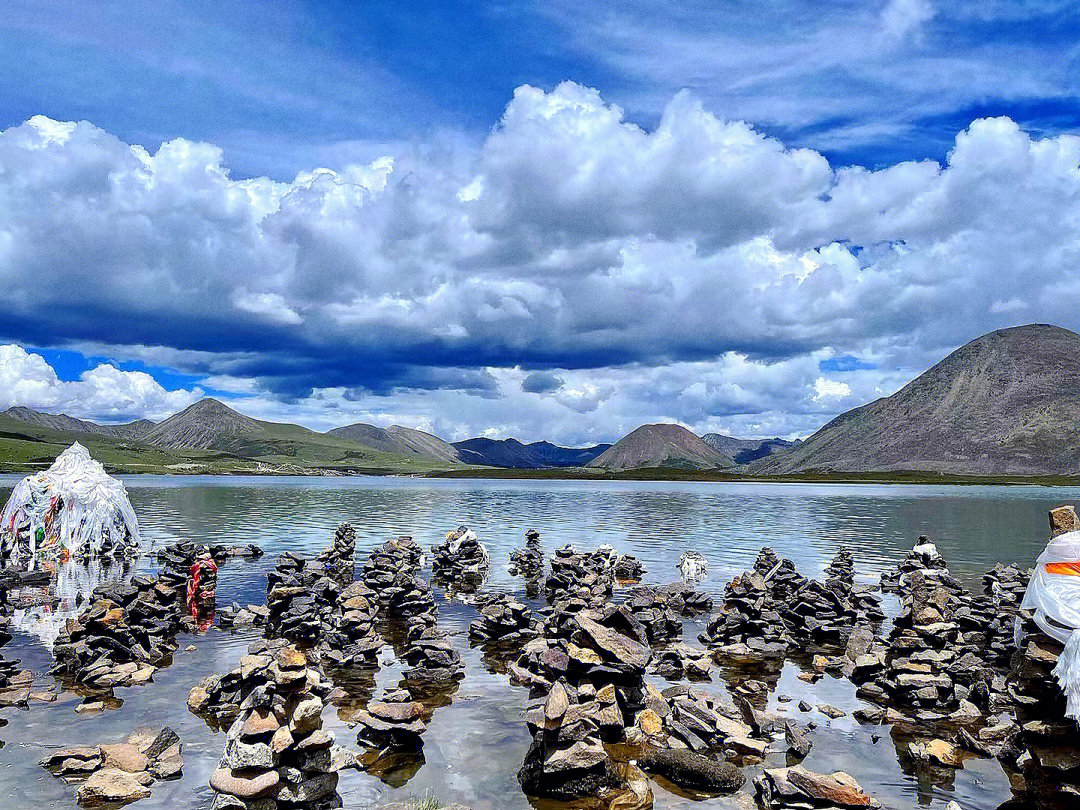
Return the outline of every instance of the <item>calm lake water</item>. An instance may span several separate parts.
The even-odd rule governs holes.
[[[261,560],[228,562],[219,573],[218,604],[264,602],[266,572],[283,550],[312,555],[326,547],[338,522],[350,520],[358,532],[358,564],[372,547],[400,534],[410,534],[426,547],[463,522],[473,528],[490,549],[493,563],[487,586],[523,594],[522,582],[505,572],[509,550],[520,547],[525,529],[538,529],[546,554],[570,541],[585,550],[607,542],[645,563],[647,584],[675,580],[675,561],[684,549],[698,550],[708,558],[711,576],[701,585],[718,597],[729,578],[749,567],[761,546],[770,545],[808,576],[819,576],[840,546],[853,551],[858,578],[870,579],[899,561],[921,533],[931,535],[957,575],[972,585],[998,560],[1030,566],[1047,540],[1046,510],[1062,502],[1080,502],[1080,489],[1029,487],[442,480],[383,478],[256,478],[132,477],[126,480],[148,549],[182,538],[209,543],[257,543],[268,552]],[[208,808],[214,796],[207,785],[225,740],[185,709],[186,692],[203,676],[232,669],[255,634],[212,631],[202,636],[182,636],[173,665],[158,672],[150,685],[116,691],[124,705],[100,715],[76,715],[77,698],[67,693],[53,704],[33,703],[28,710],[4,709],[0,718],[0,808],[74,807],[73,788],[42,770],[36,762],[53,747],[120,741],[136,728],[172,726],[184,741],[185,774],[180,781],[158,783],[138,808]],[[514,777],[530,741],[522,717],[528,694],[487,669],[464,635],[475,609],[456,603],[441,603],[440,622],[452,632],[466,664],[466,676],[450,705],[436,710],[425,739],[425,763],[406,785],[391,788],[370,774],[343,772],[339,789],[346,807],[362,808],[432,792],[448,803],[458,801],[477,810],[523,810],[531,806]],[[862,728],[849,717],[831,720],[814,711],[802,714],[794,706],[802,697],[850,710],[860,705],[849,682],[827,677],[813,687],[797,679],[798,667],[788,663],[775,694],[794,697],[785,709],[802,722],[815,721],[814,747],[804,764],[815,771],[847,770],[887,808],[940,807],[954,799],[966,810],[997,807],[1010,797],[1006,778],[994,760],[970,760],[963,770],[945,773],[905,772],[887,728]],[[0,653],[37,671],[36,689],[49,687],[48,617],[26,617],[14,639]],[[654,785],[657,808],[746,807],[746,796],[694,802]],[[342,743],[355,748],[355,734],[328,710],[326,720]],[[395,684],[401,668],[389,660],[378,674],[378,688]],[[151,555],[144,555],[136,569],[154,571]],[[724,692],[724,682],[716,676],[704,689]],[[15,478],[0,478],[4,500]],[[688,622],[687,639],[696,637],[700,626]]]

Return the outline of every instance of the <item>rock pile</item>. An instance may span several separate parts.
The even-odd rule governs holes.
[[[658,692],[652,686],[648,686],[645,701],[646,708],[637,715],[633,729],[627,730],[627,741],[636,745],[646,745],[661,749],[687,749],[697,752],[722,751],[726,749],[736,752],[757,751],[763,755],[767,742],[755,739],[755,730],[743,720],[742,713],[732,703],[722,701],[710,694],[681,684]]]
[[[471,529],[463,525],[447,534],[443,543],[433,546],[433,580],[464,590],[475,590],[483,581],[488,571],[490,559],[486,548]]]
[[[879,808],[881,804],[868,795],[850,775],[840,771],[829,774],[820,774],[809,771],[801,766],[794,766],[789,768],[767,769],[755,781],[758,804],[765,810],[785,810],[790,807],[811,810],[815,808]]]
[[[681,680],[685,678],[692,680],[710,680],[711,658],[708,651],[682,642],[666,645],[655,651],[649,670],[651,672],[672,681]]]
[[[341,586],[347,586],[355,580],[355,562],[356,530],[347,522],[339,525],[333,539],[332,545],[319,556],[318,560],[328,575],[337,581]]]
[[[407,636],[407,646],[404,657],[409,667],[403,674],[403,682],[412,690],[422,694],[435,690],[440,691],[454,687],[463,676],[464,665],[447,632],[441,628],[428,624],[420,617],[411,620]]]
[[[578,553],[571,544],[555,551],[551,560],[551,570],[545,585],[546,599],[553,604],[565,598],[578,599],[591,606],[598,606],[606,602],[613,592],[615,579],[614,574],[615,552],[612,547],[605,545],[590,553]]]
[[[427,623],[435,625],[437,610],[431,590],[427,583],[415,575],[424,560],[422,550],[411,537],[404,536],[387,542],[372,551],[364,564],[362,576],[363,582],[375,595],[376,602],[385,617],[396,619],[408,619],[412,617],[424,617]]]
[[[328,626],[325,630],[317,649],[323,664],[338,667],[373,665],[380,649],[384,646],[384,642],[377,632],[375,626],[378,608],[375,593],[361,581],[354,581],[339,593],[332,609]]]
[[[882,590],[891,591],[902,591],[909,574],[919,570],[926,577],[940,580],[944,586],[954,591],[962,590],[961,586],[952,578],[945,560],[940,554],[936,546],[928,536],[920,535],[916,544],[908,553],[904,560],[900,562],[894,571],[883,574],[880,582]]]
[[[243,702],[253,690],[266,682],[268,672],[278,651],[289,645],[284,639],[259,639],[249,645],[247,654],[242,657],[234,669],[222,675],[211,675],[204,678],[190,690],[187,700],[188,709],[205,720],[214,728],[226,727],[239,713]]]
[[[181,626],[178,595],[173,588],[151,577],[138,575],[126,583],[112,583],[100,586],[93,593],[91,604],[77,620],[68,619],[52,647],[57,662],[51,672],[69,677],[77,683],[92,688],[108,690],[113,687],[144,683],[150,680],[156,668],[168,662],[176,646],[175,637]]]
[[[713,650],[714,655],[736,660],[764,660],[784,657],[792,640],[766,579],[780,565],[758,566],[762,561],[769,562],[767,552],[772,549],[764,549],[753,570],[736,577],[726,586],[723,604],[717,616],[712,619],[699,637],[702,642]],[[761,572],[760,567],[767,567],[766,574]]]
[[[562,678],[553,683],[543,705],[530,711],[526,718],[533,740],[518,774],[518,780],[527,795],[568,800],[602,795],[619,788],[622,784],[617,770],[601,739],[601,729],[605,725],[604,712],[611,714],[615,705],[614,690],[609,688],[603,700],[591,685],[582,691]]]
[[[133,734],[124,743],[72,747],[55,750],[40,762],[43,767],[66,781],[79,784],[75,799],[81,806],[94,807],[102,805],[118,806],[151,796],[150,788],[156,780],[180,778],[183,769],[182,743],[174,731],[167,727],[155,732]]]
[[[329,686],[296,647],[289,645],[278,648],[268,665],[261,666],[257,675],[260,681],[242,701],[239,713],[228,732],[221,764],[210,777],[210,785],[218,794],[214,808],[255,808],[270,810],[295,807],[316,808],[340,807],[340,798],[335,792],[342,760],[335,750],[333,734],[322,729],[323,700],[329,692]]]
[[[626,554],[619,556],[614,565],[613,572],[615,578],[618,582],[635,583],[640,581],[643,577],[645,573],[645,569],[642,563],[633,555]]]
[[[881,607],[880,597],[875,593],[876,587],[869,585],[856,585],[854,581],[854,559],[848,550],[841,549],[837,553],[825,572],[825,587],[834,593],[846,607],[847,617],[857,623],[864,620],[876,625],[884,621],[884,613]]]
[[[324,630],[330,626],[332,614],[340,592],[340,583],[329,575],[325,567],[318,561],[310,561],[292,552],[285,552],[278,559],[274,567],[267,575],[267,633],[303,644],[314,644],[321,638]]]
[[[711,612],[713,605],[711,597],[682,582],[659,587],[639,586],[632,589],[625,602],[629,610],[645,629],[651,644],[662,644],[682,637],[682,617],[690,617]]]
[[[1031,574],[1014,565],[1004,566],[999,563],[983,576],[983,594],[972,599],[972,612],[979,617],[985,634],[985,642],[981,645],[988,664],[999,671],[1008,672],[1016,649],[1015,638],[1015,627],[1020,608]]]
[[[498,593],[485,596],[478,604],[480,617],[469,626],[469,637],[474,643],[487,644],[497,642],[508,647],[518,647],[538,634],[536,623],[528,606],[510,594]]]
[[[405,688],[388,691],[379,701],[371,701],[364,710],[359,711],[353,716],[359,727],[357,741],[363,750],[361,760],[365,766],[369,766],[389,755],[420,752],[423,746],[422,736],[427,726],[427,712],[423,703],[413,699]]]
[[[531,529],[525,532],[525,545],[523,549],[513,550],[510,554],[509,573],[513,576],[522,576],[526,582],[526,594],[532,598],[539,594],[539,582],[543,578],[545,566],[544,556],[540,546],[540,533]]]

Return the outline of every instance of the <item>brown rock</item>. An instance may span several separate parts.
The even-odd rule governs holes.
[[[1052,538],[1064,533],[1080,530],[1080,520],[1074,507],[1070,505],[1063,505],[1050,510],[1048,515],[1049,519],[1050,529]]]
[[[78,804],[85,807],[95,807],[107,804],[112,806],[127,804],[150,796],[151,791],[132,774],[115,768],[105,768],[92,774],[77,790],[76,797]]]
[[[828,775],[811,772],[798,765],[787,770],[787,778],[795,786],[814,799],[825,801],[844,807],[870,807],[872,802],[871,797],[863,791],[856,781],[849,775],[840,771]]]
[[[127,743],[102,745],[101,750],[104,756],[104,767],[117,769],[130,773],[138,773],[146,770],[149,764],[148,758],[134,745]]]
[[[217,768],[210,777],[210,786],[216,791],[242,799],[253,799],[267,794],[277,786],[280,778],[278,772],[274,770],[270,770],[251,776],[241,776],[225,768]]]

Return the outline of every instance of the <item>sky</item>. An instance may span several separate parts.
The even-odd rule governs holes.
[[[107,421],[164,417],[205,395],[216,395],[247,414],[325,429],[358,421],[419,427],[453,440],[479,435],[581,444],[614,439],[645,422],[667,421],[739,436],[805,436],[844,410],[893,392],[950,351],[987,331],[1036,321],[1080,328],[1080,3],[889,1],[862,2],[546,3],[79,3],[8,0],[0,26],[0,407],[23,405]]]

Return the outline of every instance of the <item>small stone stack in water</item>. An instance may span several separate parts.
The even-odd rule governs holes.
[[[526,584],[526,595],[533,599],[539,594],[540,582],[544,575],[545,563],[544,557],[540,544],[540,533],[530,528],[525,534],[525,548],[513,550],[510,554],[509,573],[513,576],[522,576]]]
[[[378,609],[375,593],[361,581],[354,581],[341,591],[331,613],[329,626],[325,631],[318,647],[320,658],[324,664],[340,667],[351,666],[369,666],[374,664],[377,655],[384,643],[374,627]]]
[[[298,643],[313,644],[321,638],[325,628],[329,627],[334,606],[337,601],[341,586],[335,579],[327,575],[326,569],[317,561],[310,561],[292,552],[285,552],[279,558],[274,568],[267,575],[267,606],[269,610],[267,625],[268,634],[282,637]]]
[[[52,647],[57,662],[52,672],[70,677],[78,683],[102,689],[144,683],[149,680],[156,668],[164,663],[175,649],[175,637],[181,626],[178,595],[173,589],[153,578],[141,575],[133,577],[129,583],[113,583],[95,588],[91,604],[77,620],[69,620]]]
[[[240,712],[242,703],[254,689],[266,683],[268,673],[277,652],[289,644],[284,639],[259,639],[249,645],[247,654],[242,657],[234,669],[222,675],[208,675],[189,691],[187,702],[188,709],[205,720],[214,728],[227,727]]]
[[[401,574],[414,574],[421,566],[424,554],[420,546],[410,536],[401,536],[396,539],[387,541],[371,551],[363,566],[362,579],[368,587],[375,591],[381,601],[387,599],[385,592],[392,588],[395,578]]]
[[[262,810],[297,807],[327,808],[340,806],[340,798],[336,794],[338,765],[333,752],[334,736],[322,728],[323,699],[329,691],[329,686],[314,669],[309,669],[304,654],[292,646],[284,646],[276,652],[270,666],[262,670],[265,680],[253,689],[243,701],[240,713],[229,730],[221,765],[210,777],[210,786],[219,793],[214,808],[258,808]]]
[[[348,522],[339,525],[334,536],[332,545],[319,556],[318,560],[324,568],[327,574],[343,586],[349,585],[354,580],[356,536],[356,531]]]
[[[633,583],[640,582],[645,573],[645,569],[641,562],[633,555],[626,554],[619,556],[614,565],[613,572],[615,579],[620,582],[629,583]]]
[[[433,559],[433,580],[462,589],[476,589],[483,581],[489,568],[489,556],[486,548],[479,540],[476,534],[466,526],[461,526],[457,529],[447,533],[444,542],[432,547]]]
[[[792,641],[765,577],[768,572],[775,570],[777,566],[773,564],[764,575],[756,563],[755,570],[734,578],[727,586],[721,611],[709,624],[700,637],[701,642],[713,649],[715,655],[727,658],[758,660],[783,657]],[[766,548],[759,557],[760,563],[763,556],[768,560]]]
[[[388,692],[378,701],[370,701],[365,710],[358,711],[354,717],[359,727],[357,742],[365,751],[361,758],[365,765],[370,765],[387,755],[391,754],[419,752],[423,746],[422,736],[427,726],[427,711],[420,701],[413,700],[407,690],[397,689]]]
[[[470,625],[469,636],[472,641],[482,644],[488,644],[496,642],[509,647],[519,646],[537,635],[536,623],[528,606],[510,594],[499,593],[486,596],[478,603],[480,617]]]
[[[931,579],[942,579],[944,584],[952,590],[958,590],[959,586],[949,573],[947,564],[930,538],[925,535],[921,535],[914,546],[896,569],[881,576],[881,590],[902,591],[907,576],[918,570]]]
[[[842,808],[880,808],[880,803],[868,795],[851,776],[843,772],[828,774],[817,774],[797,765],[789,768],[767,769],[755,781],[758,805],[765,810],[785,810],[789,809],[810,810],[817,808],[836,810]]]
[[[553,684],[542,706],[529,712],[526,721],[534,738],[518,774],[518,780],[527,795],[569,800],[597,796],[617,788],[622,784],[618,773],[601,740],[601,716],[605,705],[591,685],[583,691],[562,678]]]
[[[421,618],[413,618],[410,623],[405,654],[405,660],[409,667],[403,674],[403,680],[409,687],[421,693],[453,687],[463,676],[464,665],[447,632],[441,628],[429,625]]]
[[[667,643],[682,637],[682,620],[669,603],[669,594],[666,589],[654,587],[640,586],[632,589],[625,604],[635,618],[645,629],[649,643],[654,645]]]
[[[825,586],[836,594],[849,609],[849,614],[854,617],[855,622],[866,621],[876,625],[884,620],[884,613],[881,607],[880,597],[874,592],[876,588],[870,585],[856,585],[854,581],[854,559],[849,551],[840,549],[825,572]]]
[[[551,570],[545,586],[546,596],[549,602],[553,604],[566,597],[578,599],[591,606],[602,605],[611,595],[614,588],[614,573],[615,553],[613,548],[605,545],[590,553],[578,553],[571,544],[554,552],[551,562]]]

